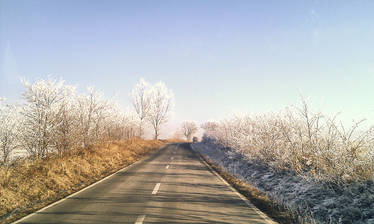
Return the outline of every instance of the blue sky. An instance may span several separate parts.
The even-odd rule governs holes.
[[[199,1],[195,0],[177,1],[138,1],[48,0],[0,0],[0,95],[14,101],[18,99],[22,90],[19,78],[23,77],[33,80],[51,75],[65,79],[67,83],[77,85],[82,89],[88,85],[94,85],[109,97],[117,94],[122,105],[129,105],[128,93],[141,76],[151,82],[162,80],[174,91],[176,99],[175,115],[172,122],[177,123],[184,120],[202,121],[214,118],[218,119],[235,112],[259,113],[279,110],[288,105],[298,103],[300,93],[309,98],[317,108],[330,114],[341,111],[343,120],[366,117],[374,123],[374,1],[217,1]]]

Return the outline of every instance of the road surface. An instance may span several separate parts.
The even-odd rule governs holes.
[[[173,144],[167,146],[130,167],[120,171],[99,183],[58,202],[27,217],[18,221],[18,223],[130,223],[134,224],[153,223],[273,223],[252,205],[241,198],[238,194],[213,172],[187,144]]]

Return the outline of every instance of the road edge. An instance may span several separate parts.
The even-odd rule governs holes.
[[[21,222],[26,219],[31,217],[37,213],[41,212],[62,202],[88,189],[93,187],[98,184],[106,180],[120,172],[126,171],[128,169],[143,161],[147,159],[153,155],[158,151],[172,144],[176,144],[174,143],[169,143],[165,145],[158,150],[154,152],[147,155],[141,159],[125,167],[124,167],[113,173],[83,188],[78,191],[71,194],[52,203],[36,211],[25,216],[20,219],[10,223],[15,224],[16,224]]]
[[[269,224],[278,224],[278,222],[275,222],[275,221],[260,210],[243,195],[239,192],[213,169],[207,162],[204,156],[197,150],[192,146],[194,145],[190,143],[190,148],[195,152],[198,154],[199,158],[202,162],[202,163],[206,165],[210,171],[218,177],[223,183],[229,187],[231,191],[232,191],[241,199],[247,204],[247,206],[253,209]]]

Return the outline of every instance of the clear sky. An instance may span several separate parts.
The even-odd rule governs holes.
[[[121,104],[130,105],[128,94],[141,76],[151,82],[162,80],[175,92],[176,101],[174,123],[185,120],[201,121],[222,118],[226,115],[235,112],[259,113],[278,110],[288,105],[298,103],[300,92],[326,113],[343,112],[342,119],[361,118],[365,117],[374,122],[374,1],[332,1],[275,0],[271,1],[242,1],[176,0],[172,1],[152,0],[117,1],[71,0],[0,0],[0,95],[12,100],[17,100],[22,90],[19,78],[24,77],[30,80],[46,77],[51,74],[55,77],[62,77],[69,84],[77,85],[82,88],[88,85],[94,85],[109,97],[118,94]]]

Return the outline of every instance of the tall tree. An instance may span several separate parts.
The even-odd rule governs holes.
[[[160,134],[160,127],[167,122],[171,114],[174,104],[174,95],[171,89],[168,89],[165,84],[166,83],[160,82],[158,82],[152,87],[151,92],[151,105],[150,112],[148,118],[148,120],[151,124],[154,130],[154,139],[158,139],[158,138]]]
[[[66,86],[62,80],[59,81],[50,79],[51,80],[41,80],[31,84],[24,80],[23,83],[26,88],[22,96],[25,101],[21,112],[24,118],[23,121],[23,126],[24,132],[22,135],[22,139],[23,147],[33,155],[39,158],[45,157],[50,152],[56,148],[55,142],[53,138],[57,135],[56,133],[61,121],[61,115],[64,102],[64,98],[68,95],[66,92],[71,91],[72,86]]]
[[[197,132],[198,128],[195,122],[191,121],[186,121],[182,123],[181,129],[183,133],[186,138],[186,140],[191,140],[193,134],[195,134]]]
[[[18,140],[19,135],[20,131],[19,126],[19,114],[15,106],[7,105],[2,105],[0,100],[0,151],[3,165],[7,165],[9,161],[12,152],[18,147],[19,147]]]
[[[139,120],[139,136],[141,139],[144,133],[144,125],[145,121],[148,117],[150,115],[151,107],[151,88],[150,84],[146,82],[142,77],[137,84],[136,84],[131,93],[132,103],[133,106],[135,110]]]
[[[77,100],[78,104],[78,121],[81,134],[81,145],[84,147],[88,146],[100,140],[102,141],[101,137],[105,131],[104,124],[105,119],[108,115],[109,107],[107,101],[103,99],[103,94],[91,86],[87,88],[88,94],[79,96]]]

